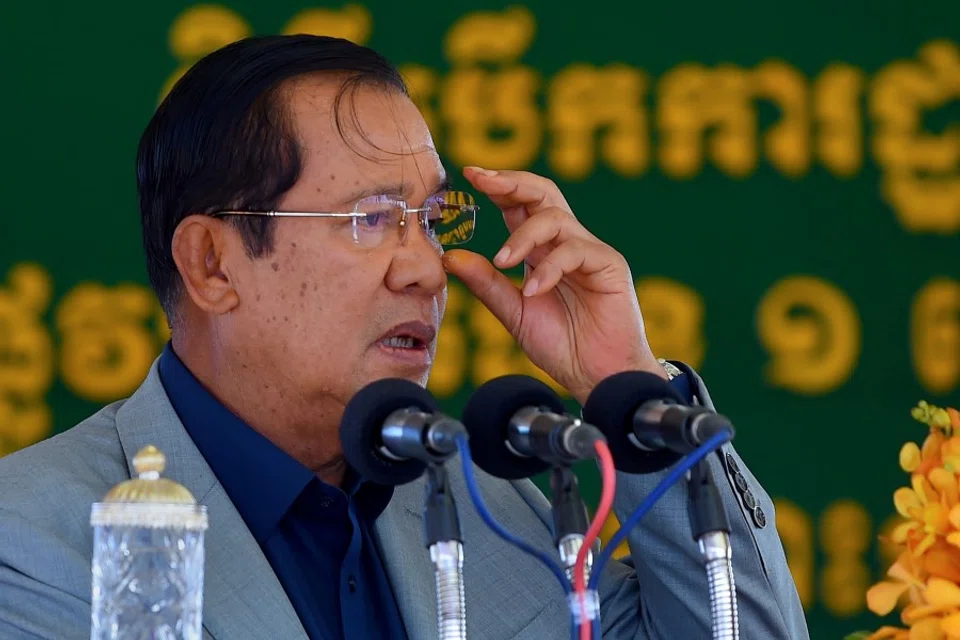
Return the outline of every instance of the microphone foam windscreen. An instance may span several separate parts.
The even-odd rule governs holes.
[[[404,379],[387,378],[370,383],[353,396],[345,408],[340,427],[340,437],[344,455],[349,464],[364,478],[378,484],[392,486],[411,482],[423,474],[427,464],[418,460],[397,461],[379,454],[382,443],[382,428],[389,415],[395,411],[414,407],[428,413],[437,412],[437,403],[431,393],[419,385]]]
[[[565,407],[559,395],[543,382],[525,375],[508,375],[490,380],[476,389],[468,401],[463,413],[463,423],[470,435],[470,447],[474,462],[482,469],[493,476],[506,479],[527,478],[547,470],[550,465],[538,458],[518,456],[507,445],[509,423],[514,414],[525,407],[541,407],[556,413],[565,413]]]
[[[647,451],[636,446],[630,437],[634,431],[634,415],[641,405],[652,400],[671,400],[681,405],[688,404],[671,384],[653,373],[637,371],[628,371],[616,374],[605,379],[594,388],[583,407],[584,420],[600,429],[606,437],[618,471],[637,474],[653,473],[665,469],[680,459],[681,455],[669,450]]]

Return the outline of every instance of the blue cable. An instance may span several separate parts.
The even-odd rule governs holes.
[[[566,594],[572,593],[572,588],[563,570],[548,554],[540,550],[511,533],[495,520],[483,501],[473,470],[472,457],[466,436],[460,435],[456,441],[462,464],[466,485],[472,501],[481,518],[492,531],[505,541],[537,559],[551,570],[557,578]]]
[[[726,431],[717,434],[695,450],[683,458],[643,501],[606,545],[594,564],[588,585],[588,589],[595,590],[604,565],[611,557],[615,549],[626,539],[630,532],[670,487],[681,479],[687,471],[732,438],[732,432]]]

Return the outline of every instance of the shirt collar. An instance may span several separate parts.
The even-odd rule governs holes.
[[[287,454],[228,410],[198,381],[168,344],[161,355],[159,363],[160,378],[173,407],[188,433],[211,468],[257,541],[261,544],[268,539],[294,501],[316,476],[312,471]]]

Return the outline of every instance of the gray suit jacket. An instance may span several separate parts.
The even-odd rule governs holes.
[[[114,485],[131,477],[133,456],[145,445],[154,444],[168,456],[166,476],[185,485],[208,511],[203,625],[206,639],[306,639],[306,635],[287,596],[252,535],[175,414],[160,381],[155,363],[143,385],[127,400],[114,403],[72,429],[0,460],[0,639],[41,638],[56,640],[89,638],[92,540],[89,522],[90,507]],[[632,560],[610,563],[599,585],[604,638],[709,638],[709,607],[703,566],[690,533],[684,486],[677,486],[667,493],[631,536]],[[570,632],[568,608],[554,576],[528,556],[506,544],[486,528],[473,509],[457,464],[450,464],[450,475],[461,517],[465,554],[464,570],[469,638],[486,640],[567,638]],[[746,639],[807,639],[804,617],[775,527],[772,503],[732,448],[728,448],[730,470],[715,455],[710,458],[733,525],[732,539],[742,635]],[[399,488],[375,525],[375,537],[410,639],[436,637],[435,588],[422,528],[423,484],[418,481]],[[478,472],[482,492],[494,516],[513,532],[545,550],[553,552],[548,501],[531,482],[504,482]],[[656,484],[661,474],[631,477],[620,474],[616,510],[621,522]],[[742,503],[744,480],[767,520],[761,529]],[[731,481],[733,464],[740,468],[739,492]],[[697,376],[700,402],[711,403]]]

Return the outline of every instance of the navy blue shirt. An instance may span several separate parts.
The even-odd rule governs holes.
[[[393,489],[360,481],[349,471],[343,489],[322,482],[316,475],[235,416],[201,385],[168,344],[159,361],[160,378],[176,413],[245,522],[277,576],[310,639],[366,640],[370,638],[407,639],[403,623],[371,534],[373,523],[390,501]]]

